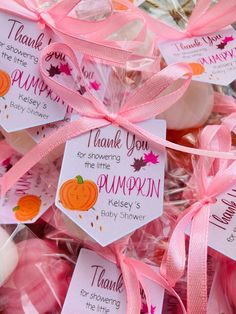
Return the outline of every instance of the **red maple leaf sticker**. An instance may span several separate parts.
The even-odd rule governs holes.
[[[142,304],[141,314],[147,314],[148,313],[148,309],[147,304],[143,303]]]
[[[149,313],[147,304],[143,303],[142,304],[141,314],[148,314]],[[154,306],[151,304],[150,314],[155,314],[156,308],[156,306]]]
[[[146,162],[142,159],[144,158],[142,157],[139,159],[134,158],[134,162],[131,166],[134,168],[134,172],[137,172],[141,170],[141,168],[146,166]]]
[[[222,42],[226,44],[229,42],[234,40],[233,36],[226,36]]]
[[[61,73],[64,73],[69,76],[71,75],[72,68],[70,68],[68,63],[64,64],[61,63],[60,65],[60,69]]]
[[[144,154],[144,161],[145,163],[149,163],[149,162],[153,164],[155,164],[159,163],[158,156],[159,158],[159,155],[155,155],[152,151],[147,154]]]
[[[221,43],[217,45],[217,49],[219,49],[223,50],[227,44],[228,43],[221,42]]]
[[[100,85],[102,85],[100,83],[96,82],[96,80],[92,82],[90,82],[91,89],[92,88],[97,91],[100,89]]]
[[[48,73],[49,73],[49,77],[54,77],[56,75],[60,75],[61,73],[61,72],[58,66],[54,66],[51,64],[49,69],[47,69]]]
[[[150,314],[155,314],[156,308],[156,306],[151,305],[151,309]]]

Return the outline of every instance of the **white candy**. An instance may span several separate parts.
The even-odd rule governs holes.
[[[12,240],[11,239],[8,233],[1,227],[0,228],[0,286],[1,286],[5,283],[8,278],[12,273],[16,267],[18,262],[18,254],[16,246]]]
[[[209,117],[212,111],[214,102],[214,97],[212,85],[208,84],[194,81],[192,81],[188,89],[182,98],[176,102],[173,106],[163,113],[157,116],[158,119],[165,119],[167,122],[167,128],[177,130],[199,127],[205,123]]]

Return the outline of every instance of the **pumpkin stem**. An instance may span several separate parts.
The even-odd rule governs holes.
[[[20,209],[20,207],[18,206],[14,207],[13,210],[14,212]]]
[[[83,178],[81,177],[83,176],[78,175],[80,176],[76,176],[77,181],[79,184],[83,184],[84,182]]]

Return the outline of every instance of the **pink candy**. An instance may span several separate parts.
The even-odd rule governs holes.
[[[3,287],[0,291],[0,309],[4,307],[3,314],[28,314],[37,313],[41,314],[52,313],[59,313],[65,298],[68,288],[72,271],[72,264],[60,256],[63,254],[59,251],[55,245],[47,241],[36,239],[32,239],[20,242],[17,245],[20,257],[19,264],[7,283]]]

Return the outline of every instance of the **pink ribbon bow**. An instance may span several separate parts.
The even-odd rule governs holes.
[[[161,275],[160,273],[156,271],[150,266],[142,262],[126,256],[123,252],[126,246],[127,246],[128,238],[124,238],[116,243],[104,248],[93,242],[85,243],[89,248],[93,250],[102,257],[115,264],[121,269],[127,296],[127,301],[126,314],[133,314],[140,313],[141,309],[141,305],[140,286],[141,285],[144,291],[146,298],[148,308],[148,312],[151,313],[151,302],[148,288],[146,284],[145,279],[146,278],[154,282],[170,292],[174,296],[176,297],[179,302],[181,307],[184,314],[188,314],[187,313],[180,297],[176,292]]]
[[[207,259],[208,237],[209,215],[212,203],[215,203],[217,196],[231,188],[236,181],[236,162],[224,160],[206,159],[200,157],[195,167],[193,176],[191,183],[196,182],[197,194],[198,201],[183,212],[178,219],[169,241],[169,245],[161,266],[161,273],[167,280],[172,287],[184,274],[186,257],[185,236],[186,227],[191,225],[189,245],[189,252],[187,274],[187,299],[188,313],[191,314],[207,313]],[[200,138],[200,146],[203,148],[209,147],[216,150],[231,150],[231,134],[228,128],[223,125],[219,126],[208,126],[203,129]]]
[[[163,139],[145,130],[136,123],[150,119],[155,117],[159,114],[166,110],[180,98],[182,97],[188,87],[191,80],[192,72],[188,65],[182,63],[169,66],[151,77],[128,98],[126,102],[117,113],[110,113],[102,103],[86,87],[86,98],[68,87],[62,85],[53,78],[49,77],[43,62],[48,53],[60,52],[70,58],[81,79],[82,86],[86,86],[83,75],[74,52],[67,45],[54,43],[44,49],[40,63],[41,73],[46,84],[58,95],[63,95],[64,101],[80,114],[81,118],[72,122],[45,138],[29,152],[1,178],[1,194],[4,195],[16,182],[23,175],[44,157],[61,144],[72,138],[88,132],[93,129],[104,127],[114,123],[120,126],[143,139],[148,141],[154,147],[158,147],[162,146],[192,154],[194,154],[217,158],[236,159],[236,155],[232,152],[216,151],[212,151],[187,147],[176,144]],[[179,87],[173,84],[181,78]],[[174,85],[174,91],[168,92],[168,88]]]
[[[63,0],[58,2],[48,9],[40,9],[35,0],[9,0],[0,2],[0,10],[9,13],[46,25],[66,43],[76,49],[78,48],[82,53],[105,60],[109,63],[116,64],[125,64],[129,60],[141,57],[134,53],[134,48],[137,48],[144,39],[146,35],[146,21],[142,14],[138,11],[132,10],[133,6],[129,11],[121,11],[101,21],[92,22],[88,21],[83,21],[70,16],[71,11],[78,5],[81,0]],[[118,30],[122,27],[136,20],[141,21],[142,27],[135,39],[131,42],[127,41],[125,45],[126,49],[121,49],[119,45],[114,41],[108,40],[107,37]],[[150,55],[150,59],[157,59]]]
[[[156,35],[162,39],[175,40],[182,39],[188,37],[206,35],[213,32],[217,31],[233,23],[236,19],[235,13],[236,11],[236,4],[235,0],[219,0],[216,4],[212,5],[212,0],[198,0],[193,10],[188,22],[186,29],[182,31],[168,25],[151,17],[150,16],[146,17],[147,25]]]

